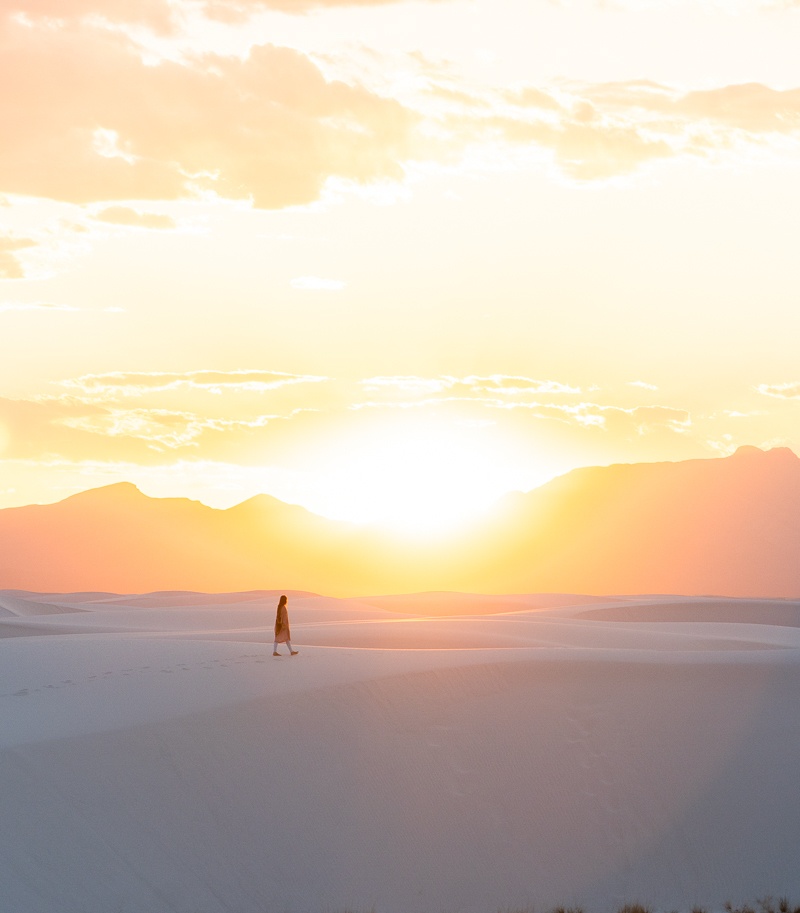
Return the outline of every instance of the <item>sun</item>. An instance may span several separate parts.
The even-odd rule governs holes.
[[[471,425],[438,424],[433,421],[401,421],[351,438],[345,448],[346,458],[333,458],[326,470],[326,496],[319,512],[337,519],[378,526],[412,536],[437,536],[462,526],[515,486],[506,473],[490,428]]]

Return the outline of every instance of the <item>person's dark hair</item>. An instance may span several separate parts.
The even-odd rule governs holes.
[[[287,603],[287,596],[285,595],[281,595],[278,606],[279,608]]]

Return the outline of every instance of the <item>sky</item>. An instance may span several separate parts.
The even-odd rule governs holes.
[[[56,501],[82,490],[129,480],[149,495],[190,497],[222,509],[262,492],[334,518],[416,529],[460,524],[509,491],[528,490],[578,466],[720,457],[743,445],[800,447],[800,56],[800,0],[4,0],[0,4],[0,508]]]

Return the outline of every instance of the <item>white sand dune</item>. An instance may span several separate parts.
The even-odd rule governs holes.
[[[29,598],[21,598],[21,596],[5,592],[0,592],[0,617],[21,617],[68,614],[83,611],[79,606],[57,605],[51,603]]]
[[[263,913],[335,913],[346,909],[387,913],[489,913],[526,905],[580,904],[599,913],[636,899],[666,910],[783,895],[800,898],[800,602],[646,597],[602,598],[436,594],[353,600],[290,594],[295,657],[271,657],[275,593],[209,594],[26,594],[0,592],[0,885],[8,913]]]

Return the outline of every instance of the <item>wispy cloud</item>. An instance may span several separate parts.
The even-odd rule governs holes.
[[[794,399],[800,399],[800,381],[777,384],[761,384],[756,387],[757,392],[770,397],[787,400]]]
[[[169,0],[70,0],[69,4],[57,0],[5,0],[3,7],[5,12],[16,19],[25,23],[32,22],[42,22],[49,24],[71,22],[94,16],[113,23],[143,24],[159,32],[165,32],[171,30],[174,24],[172,9]]]
[[[16,251],[37,246],[37,242],[29,238],[24,238],[8,235],[0,236],[0,279],[21,279],[25,277],[25,273],[22,264],[16,255]]]
[[[193,414],[151,409],[110,410],[109,412],[85,416],[65,417],[59,421],[63,426],[96,435],[113,438],[123,437],[134,438],[160,450],[196,446],[196,440],[202,432],[205,423]]]
[[[541,380],[518,376],[496,375],[483,377],[479,376],[467,376],[461,382],[462,386],[481,392],[496,393],[508,395],[521,394],[541,395],[546,394],[579,394],[581,389],[561,382],[550,380]]]
[[[539,402],[525,403],[506,403],[501,408],[510,409],[525,409],[538,418],[549,419],[612,431],[618,434],[634,432],[640,435],[649,433],[658,428],[663,428],[678,433],[685,433],[692,427],[692,420],[689,411],[668,406],[626,407],[585,402],[570,405]]]
[[[197,0],[192,4],[174,0],[85,0],[71,0],[68,4],[60,0],[8,0],[3,5],[13,14],[22,15],[27,20],[72,21],[98,16],[111,23],[143,25],[163,34],[175,30],[190,6],[207,17],[225,22],[240,21],[260,11],[271,10],[289,14],[301,15],[326,8],[386,5],[404,0]],[[432,3],[445,0],[426,0]]]
[[[383,394],[397,406],[397,397],[418,396],[428,399],[437,397],[451,401],[459,399],[467,400],[471,399],[502,402],[513,397],[575,395],[581,393],[581,388],[553,380],[544,380],[518,376],[496,374],[487,376],[471,375],[461,378],[444,375],[433,377],[407,376],[377,376],[360,381],[364,391]]]
[[[255,370],[221,371],[205,370],[188,372],[114,372],[84,375],[53,384],[55,392],[20,401],[0,400],[0,421],[8,430],[10,456],[39,459],[47,452],[75,459],[100,454],[105,458],[152,462],[155,453],[194,454],[197,458],[228,459],[262,453],[279,439],[281,453],[308,434],[328,435],[335,414],[341,427],[383,426],[382,411],[436,411],[440,421],[472,426],[501,422],[529,434],[537,421],[571,432],[610,432],[615,439],[653,433],[656,429],[683,434],[692,424],[687,411],[666,406],[627,407],[587,401],[580,388],[560,381],[509,375],[425,376],[377,376],[354,384],[317,376]]]
[[[768,149],[775,155],[786,154],[785,139],[800,146],[800,89],[777,90],[759,83],[720,86],[712,89],[687,92],[647,80],[597,84],[561,82],[556,85],[496,89],[493,104],[487,104],[487,91],[483,87],[473,92],[473,110],[467,111],[469,89],[462,86],[449,114],[441,115],[442,124],[451,130],[451,141],[527,146],[548,151],[561,171],[572,178],[589,181],[630,174],[648,162],[686,157],[701,158],[730,155],[749,146],[762,152]]]
[[[88,374],[77,378],[60,381],[57,385],[69,392],[92,400],[115,401],[140,397],[156,393],[184,389],[216,394],[239,391],[261,393],[292,385],[324,382],[327,378],[314,375],[299,375],[253,370],[218,371],[202,370],[182,373],[162,372],[113,372],[102,374]]]
[[[631,440],[661,431],[682,435],[688,434],[693,428],[692,418],[688,410],[667,406],[626,407],[585,401],[570,403],[549,401],[541,398],[531,399],[497,396],[480,396],[476,394],[472,396],[421,396],[415,399],[377,400],[364,401],[351,404],[351,410],[469,410],[470,420],[475,421],[475,410],[479,410],[478,415],[524,414],[526,423],[541,422],[574,429],[606,433],[615,440]]]
[[[78,312],[80,309],[74,306],[53,304],[41,302],[24,302],[20,301],[10,302],[0,302],[0,312],[21,311],[67,312]]]
[[[331,406],[322,377],[261,371],[206,371],[182,373],[115,373],[82,376],[52,384],[56,391],[20,400],[0,399],[0,427],[5,429],[6,449],[10,456],[29,459],[57,453],[71,459],[96,457],[152,462],[154,452],[176,451],[235,460],[262,459],[269,442],[284,433],[272,428],[311,416]]]
[[[122,206],[113,206],[105,209],[94,215],[94,219],[111,224],[144,229],[171,229],[177,227],[174,219],[167,215],[137,211],[131,208]]]
[[[259,415],[247,420],[237,419],[208,418],[192,413],[158,409],[135,408],[122,410],[117,409],[88,416],[66,417],[60,421],[64,426],[102,436],[121,437],[136,439],[161,452],[199,446],[200,437],[208,433],[230,434],[237,432],[249,432],[265,428],[270,422],[291,416]]]

